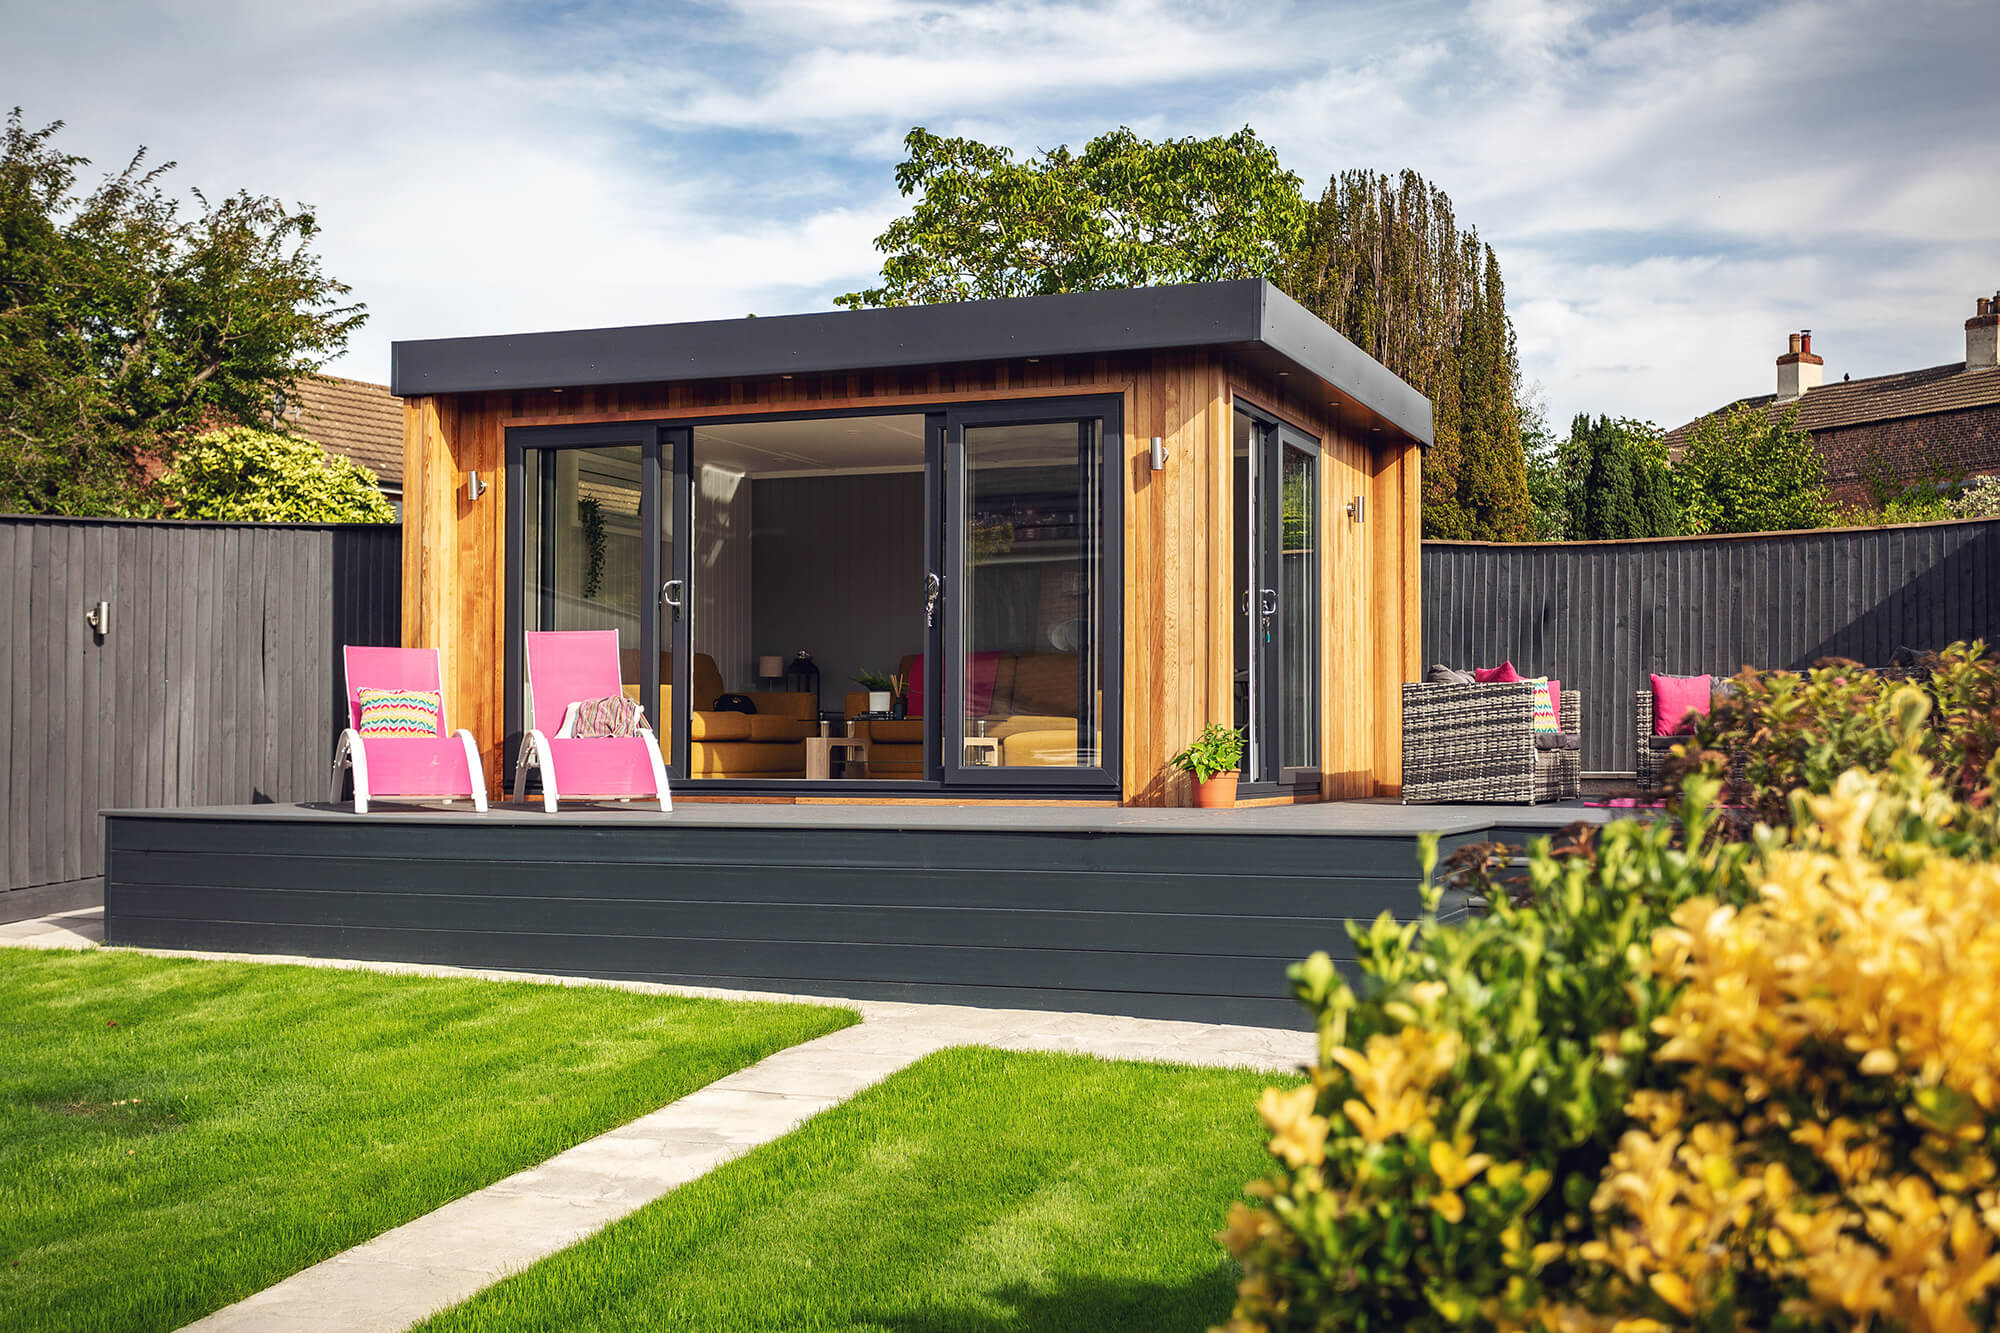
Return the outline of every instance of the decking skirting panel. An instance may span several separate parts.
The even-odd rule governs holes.
[[[584,822],[339,816],[187,811],[107,814],[106,938],[111,944],[418,962],[813,994],[1097,1012],[1298,1027],[1306,1018],[1285,991],[1285,966],[1316,949],[1351,958],[1346,922],[1418,910],[1415,837],[1007,828],[792,827],[780,822],[718,827],[665,821]],[[1446,846],[1485,835],[1459,831]]]

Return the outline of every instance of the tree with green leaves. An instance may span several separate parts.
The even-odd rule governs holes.
[[[311,247],[319,229],[312,210],[241,192],[214,204],[195,191],[199,216],[186,215],[161,184],[172,163],[146,169],[144,149],[87,194],[78,194],[78,172],[88,161],[54,147],[61,121],[30,131],[15,108],[0,147],[0,512],[127,515],[152,508],[150,473],[182,442],[219,423],[269,423],[279,394],[338,354],[365,315],[360,305],[342,303],[350,288],[325,275]]]
[[[1616,540],[1677,535],[1682,527],[1662,431],[1650,422],[1580,414],[1573,419],[1569,440],[1562,452],[1562,465],[1573,481],[1568,493],[1567,536],[1576,540]]]
[[[908,157],[895,171],[899,190],[916,201],[910,212],[895,219],[874,243],[884,255],[881,286],[839,297],[836,304],[857,309],[1264,276],[1276,272],[1298,241],[1306,212],[1298,181],[1248,126],[1227,137],[1145,140],[1126,127],[1094,138],[1079,155],[1062,146],[1019,161],[1007,147],[939,136],[917,126],[904,139]]]
[[[1460,229],[1449,196],[1412,170],[1393,178],[1373,171],[1349,171],[1332,176],[1284,269],[1271,275],[1298,301],[1432,401],[1435,439],[1422,464],[1425,537],[1515,541],[1531,534],[1534,519],[1516,400],[1518,357],[1497,257],[1472,228]]]
[[[395,512],[380,492],[373,472],[302,437],[238,426],[199,435],[178,450],[169,468],[159,479],[158,495],[164,517],[218,521],[320,523],[395,522]]]
[[[1697,421],[1686,447],[1671,474],[1684,529],[1692,534],[1795,530],[1826,526],[1836,514],[1829,495],[1824,459],[1808,433],[1799,427],[1796,404],[1774,419],[1762,407],[1738,405]]]

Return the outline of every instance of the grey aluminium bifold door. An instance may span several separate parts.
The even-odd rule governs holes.
[[[1312,439],[1270,417],[1238,405],[1234,422],[1235,508],[1232,545],[1237,569],[1235,645],[1236,671],[1236,724],[1245,734],[1244,784],[1254,790],[1292,789],[1319,774],[1321,581],[1320,576],[1319,448]]]
[[[957,409],[946,412],[943,602],[943,771],[947,785],[1117,791],[1120,776],[1121,586],[1120,478],[1114,461],[1122,456],[1121,401],[1093,396]]]
[[[678,777],[687,727],[676,717],[671,663],[685,660],[685,624],[665,610],[675,579],[685,581],[685,546],[674,534],[685,531],[685,433],[641,422],[515,429],[508,431],[505,683],[506,767],[511,774],[524,728],[535,723],[525,672],[525,634],[530,631],[602,629],[618,633],[624,687],[644,708]]]

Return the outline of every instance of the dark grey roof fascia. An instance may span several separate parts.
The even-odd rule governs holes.
[[[1369,409],[1428,448],[1434,441],[1432,401],[1271,283],[1259,281],[1263,299],[1259,341],[1280,356],[1311,372],[1344,396]]]
[[[1263,347],[1427,445],[1432,441],[1430,402],[1263,279],[955,303],[602,329],[394,342],[390,391],[401,396],[864,371],[907,366],[1222,346]]]

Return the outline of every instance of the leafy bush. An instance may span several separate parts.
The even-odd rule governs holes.
[[[1796,404],[1773,420],[1762,407],[1737,406],[1699,420],[1691,433],[1686,449],[1671,473],[1684,532],[1694,534],[1805,529],[1825,526],[1834,519],[1822,454],[1799,423]]]
[[[2000,476],[1985,476],[1972,481],[1950,505],[1952,516],[1963,519],[2000,517]]]
[[[1712,711],[1665,766],[1664,781],[1672,792],[1689,773],[1719,771],[1727,755],[1736,765],[1735,798],[1744,810],[1744,818],[1779,826],[1789,821],[1792,792],[1828,793],[1837,777],[1849,768],[1880,770],[1896,748],[1901,732],[1896,714],[1897,671],[1875,671],[1844,659],[1831,659],[1806,672],[1747,669],[1734,678],[1734,692],[1718,696]],[[1978,642],[1951,646],[1916,672],[1931,716],[1917,743],[1961,801],[1983,803],[1991,780],[1987,769],[2000,749],[2000,666]]]
[[[1309,1087],[1263,1094],[1276,1177],[1254,1182],[1221,1237],[1245,1268],[1229,1330],[1546,1330],[1568,1333],[1697,1329],[1992,1328],[2000,1282],[2000,1075],[2000,879],[1993,811],[1955,803],[1917,754],[1924,698],[1907,687],[1896,702],[1900,743],[1884,775],[1845,774],[1827,796],[1799,798],[1785,832],[1734,844],[1712,837],[1713,777],[1689,777],[1680,821],[1616,824],[1531,853],[1524,900],[1493,892],[1491,915],[1456,925],[1378,923],[1356,933],[1360,986],[1345,983],[1323,953],[1292,968],[1293,989],[1315,1014],[1320,1047]]]
[[[395,512],[378,490],[373,472],[347,459],[332,455],[310,440],[243,427],[233,427],[198,436],[178,452],[170,470],[160,478],[161,491],[169,503],[168,516],[185,519],[269,522],[394,522]]]

